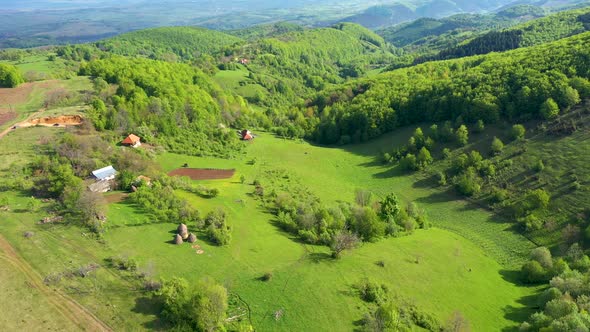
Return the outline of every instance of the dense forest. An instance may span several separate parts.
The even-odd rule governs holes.
[[[134,59],[117,56],[109,56],[103,59],[96,59],[82,65],[78,73],[95,77],[95,89],[102,98],[94,101],[90,116],[97,129],[140,133],[147,142],[154,141],[167,146],[173,151],[195,154],[210,153],[227,155],[232,149],[228,147],[237,142],[237,136],[231,132],[219,127],[219,123],[225,122],[231,126],[240,126],[240,122],[232,114],[242,114],[247,118],[248,108],[242,97],[223,92],[210,78],[197,68],[188,65],[143,59]],[[114,93],[110,92],[109,83],[118,86]]]
[[[416,60],[418,61],[447,59],[487,53],[503,51],[523,47],[537,45],[581,33],[588,30],[590,21],[589,13],[590,9],[583,9],[562,12],[518,25],[502,31],[491,31],[481,36],[475,38],[461,45],[443,50],[437,55]]]
[[[193,60],[205,55],[216,55],[226,48],[242,41],[241,39],[221,32],[195,27],[163,27],[136,31],[124,34],[102,41],[96,43],[96,46],[102,50],[115,54],[124,55],[138,55],[153,59],[163,60],[173,62],[180,60]]]

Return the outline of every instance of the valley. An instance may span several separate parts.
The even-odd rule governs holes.
[[[368,15],[378,28],[391,24],[376,19],[391,10],[386,3],[324,2],[315,14],[321,16],[323,8],[347,8],[316,27],[256,19],[264,24],[241,29],[245,23],[227,21],[227,31],[208,30],[183,21],[161,22],[162,27],[142,29],[87,43],[0,50],[0,288],[6,295],[0,302],[0,327],[7,329],[121,331],[583,331],[590,329],[590,258],[587,246],[590,240],[590,148],[590,57],[587,6],[553,13],[547,6],[480,4],[473,11],[499,10],[493,13],[446,16],[447,12],[428,1],[404,6],[430,17],[374,31],[355,23]],[[302,15],[296,22],[319,22],[297,11],[311,4],[305,0],[276,8],[262,1],[249,4],[263,12]],[[55,3],[52,10],[80,10],[78,2]],[[468,5],[453,2],[452,14]],[[232,10],[240,12],[247,3],[237,2]],[[155,10],[160,6],[150,2],[145,9]]]

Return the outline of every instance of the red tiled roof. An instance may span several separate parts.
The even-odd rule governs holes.
[[[122,144],[128,144],[133,145],[140,141],[140,137],[137,136],[133,134],[131,134],[125,138],[122,142]]]

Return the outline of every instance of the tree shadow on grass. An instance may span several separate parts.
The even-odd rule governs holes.
[[[398,164],[382,172],[377,173],[372,175],[374,178],[383,179],[401,176],[407,175],[408,173]]]
[[[167,326],[159,317],[159,315],[162,310],[162,303],[155,298],[146,296],[142,296],[135,299],[135,305],[131,312],[139,313],[143,315],[153,317],[153,320],[151,320],[142,324],[144,327],[150,330],[161,330]]]
[[[308,253],[308,257],[311,262],[316,263],[329,262],[334,261],[334,260],[330,254],[323,252],[313,252],[309,254]]]
[[[514,326],[504,328],[502,331],[517,331],[518,327],[517,325],[527,320],[531,314],[540,310],[538,303],[538,295],[543,290],[538,290],[535,294],[524,296],[516,301],[523,306],[516,307],[512,305],[506,305],[503,309],[505,319],[515,322]],[[519,286],[524,287],[536,288],[536,285],[529,285],[523,284],[520,271],[516,270],[501,270],[500,274],[504,280]]]
[[[438,203],[444,203],[453,201],[457,201],[459,198],[449,189],[448,189],[444,191],[438,191],[426,197],[421,197],[415,200],[419,203],[429,204]]]
[[[438,181],[437,177],[434,173],[433,175],[426,177],[416,181],[412,184],[412,187],[417,188],[434,188],[438,186]]]

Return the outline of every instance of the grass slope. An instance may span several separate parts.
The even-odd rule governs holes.
[[[536,289],[514,286],[515,275],[512,271],[528,253],[532,244],[486,212],[433,189],[415,186],[415,178],[391,174],[387,168],[375,163],[374,158],[381,148],[405,141],[406,132],[371,143],[354,146],[347,150],[318,147],[303,143],[279,139],[263,134],[252,143],[243,157],[232,161],[167,154],[160,157],[164,170],[172,170],[187,162],[191,167],[236,168],[237,172],[233,179],[200,182],[220,189],[220,196],[206,201],[190,194],[184,195],[204,213],[221,205],[229,211],[229,219],[233,227],[234,242],[227,248],[212,247],[199,240],[206,253],[200,256],[186,246],[178,248],[168,243],[174,229],[174,225],[153,225],[136,228],[118,228],[107,235],[110,243],[118,243],[121,251],[131,252],[144,262],[153,261],[162,275],[179,274],[193,279],[204,274],[212,275],[253,305],[254,325],[262,330],[292,330],[306,327],[310,330],[351,329],[350,322],[361,318],[364,308],[358,308],[360,302],[349,294],[351,285],[366,276],[382,281],[392,287],[398,295],[435,314],[443,321],[455,310],[461,310],[474,326],[488,330],[499,330],[515,323],[530,311],[523,306]],[[463,237],[441,229],[418,232],[410,237],[385,240],[375,244],[366,244],[337,263],[330,261],[326,248],[303,245],[291,240],[269,222],[269,216],[253,206],[257,203],[247,194],[254,190],[248,183],[255,179],[268,184],[266,177],[269,170],[284,170],[290,182],[303,184],[325,202],[352,201],[355,188],[366,188],[380,195],[394,191],[406,201],[417,200],[422,208],[427,210],[433,223],[440,228],[451,229]],[[494,289],[494,303],[487,301],[485,306],[465,299],[488,298],[490,289]],[[273,312],[283,308],[286,313],[284,320],[277,322],[271,317]],[[256,279],[266,272],[273,272],[273,280],[267,284]],[[379,260],[387,261],[384,269],[374,264]],[[241,184],[237,179],[243,174],[247,184]],[[149,237],[148,241],[122,240]]]

